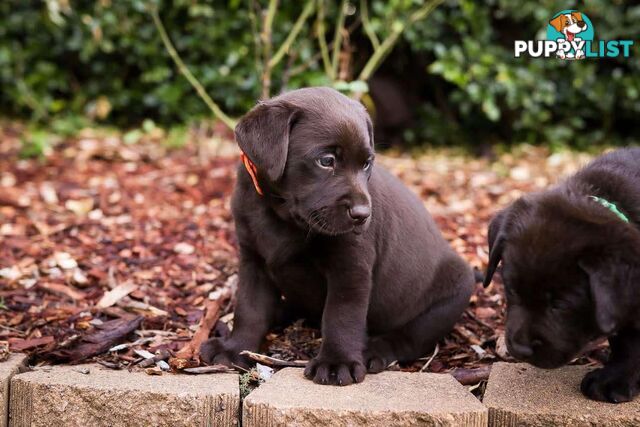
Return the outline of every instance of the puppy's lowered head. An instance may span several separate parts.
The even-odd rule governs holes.
[[[500,213],[492,220],[489,230],[490,260],[484,286],[489,285],[498,265],[502,260],[502,277],[507,298],[507,315],[506,334],[508,351],[515,357],[543,368],[555,368],[567,363],[579,353],[589,341],[615,332],[637,308],[637,284],[632,283],[632,277],[638,277],[637,265],[640,258],[640,233],[634,226],[619,219],[609,210],[580,191],[574,191],[569,187],[561,186],[553,190],[525,196]]]
[[[270,204],[280,217],[293,222],[303,229],[326,235],[335,235],[352,232],[359,233],[365,230],[369,223],[371,215],[371,199],[368,189],[368,182],[372,172],[374,156],[372,123],[364,107],[359,103],[330,88],[319,87],[294,90],[260,103],[241,119],[235,130],[236,140],[245,154],[256,167],[258,184],[264,193],[265,202]]]

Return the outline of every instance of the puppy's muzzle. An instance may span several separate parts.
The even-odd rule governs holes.
[[[533,343],[529,345],[529,343],[517,337],[508,337],[507,341],[509,352],[515,357],[521,360],[526,360],[533,356],[534,352]]]
[[[355,225],[361,225],[370,217],[371,213],[371,206],[363,204],[359,204],[353,206],[348,209],[348,213],[354,224]]]
[[[523,336],[521,332],[507,336],[507,348],[510,354],[515,358],[541,368],[548,369],[556,368],[568,362],[567,355],[554,349],[551,343],[546,342],[539,338]]]

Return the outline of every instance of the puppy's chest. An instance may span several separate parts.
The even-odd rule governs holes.
[[[324,275],[320,270],[317,263],[321,256],[322,250],[313,237],[293,225],[279,219],[267,211],[262,215],[253,216],[249,222],[248,236],[251,245],[263,260],[266,273],[273,282],[287,298],[294,300],[301,299],[314,299],[325,292],[326,287]]]
[[[267,272],[272,279],[279,284],[288,282],[299,279],[306,276],[319,276],[319,272],[315,262],[313,251],[295,241],[273,239],[270,241],[265,241],[260,245],[262,246],[261,255],[265,261],[265,265]]]
[[[259,251],[265,262],[265,269],[271,279],[286,296],[300,293],[301,288],[313,293],[315,289],[321,290],[325,288],[325,279],[317,264],[318,256],[315,252],[314,246],[304,239],[287,238],[283,235],[271,235],[260,238]]]
[[[267,273],[270,278],[289,304],[308,315],[314,318],[320,315],[326,295],[326,282],[322,273],[317,267],[313,261],[312,256],[305,251],[290,254],[289,258],[276,260],[266,264],[266,269]]]
[[[324,281],[322,275],[315,265],[303,256],[299,256],[291,259],[284,263],[266,264],[267,272],[270,277],[282,291],[286,293],[290,289],[295,289],[301,286],[310,287],[321,285]]]

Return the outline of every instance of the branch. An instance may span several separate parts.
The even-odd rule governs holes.
[[[308,361],[287,361],[256,353],[249,351],[245,350],[240,352],[240,354],[248,357],[255,361],[265,365],[280,367],[303,367],[307,365]]]
[[[358,80],[367,81],[371,76],[375,70],[379,67],[383,60],[388,54],[390,52],[405,28],[404,23],[394,27],[391,34],[385,39],[378,49],[374,50],[374,52],[359,75]]]
[[[361,0],[360,5],[361,13],[361,17],[364,30],[374,48],[374,51],[380,47],[380,42],[371,24],[369,17],[368,7],[367,0]]]
[[[278,5],[278,0],[270,0],[265,21],[265,31],[263,35],[270,38],[271,36],[271,31],[273,24]],[[270,40],[262,40],[265,41],[271,41]]]
[[[409,26],[416,22],[425,18],[439,5],[445,1],[443,0],[432,0],[424,5],[410,16],[409,21]]]
[[[332,75],[334,80],[338,73],[339,56],[342,45],[342,31],[344,26],[345,18],[345,10],[346,0],[341,0],[339,7],[339,13],[335,31],[332,61]]]
[[[426,372],[428,368],[432,362],[439,352],[439,344],[436,344],[436,346],[431,356],[430,357],[422,367],[420,370],[420,372]]]
[[[303,63],[300,64],[293,68],[289,71],[289,77],[292,77],[297,75],[305,71],[311,67],[317,64],[317,62],[321,57],[321,53],[317,53],[313,55],[313,56]]]
[[[165,48],[179,70],[186,78],[215,116],[219,119],[229,128],[233,131],[237,122],[227,115],[207,93],[203,86],[191,72],[182,60],[172,43],[159,16],[157,7],[151,6],[150,11],[155,25],[159,33]]]
[[[198,327],[191,340],[182,347],[176,354],[176,358],[183,359],[187,359],[198,358],[201,345],[207,340],[212,329],[214,327],[220,316],[220,312],[222,307],[231,296],[231,291],[226,287],[217,300],[207,300],[206,305],[206,311],[199,323]]]
[[[249,4],[249,8],[248,15],[250,21],[254,44],[254,60],[256,65],[256,69],[259,70],[261,67],[260,52],[262,49],[260,34],[258,28],[257,18],[256,11],[256,0],[251,0]]]
[[[270,97],[271,81],[271,65],[270,65],[272,49],[272,27],[278,5],[278,0],[270,0],[269,3],[266,15],[263,22],[262,40],[263,46],[263,60],[264,62],[262,78],[262,99],[266,99]]]
[[[402,33],[414,23],[427,17],[437,6],[441,4],[444,0],[430,0],[420,8],[410,15],[406,21],[396,21],[392,26],[392,32],[374,52],[359,75],[358,80],[367,81],[381,64],[384,59],[392,49]]]
[[[296,21],[290,32],[285,40],[276,53],[271,59],[268,64],[271,68],[277,65],[282,58],[288,51],[302,29],[306,21],[313,11],[314,7],[314,0],[308,0],[302,12]]]
[[[325,68],[325,72],[331,80],[335,80],[335,75],[333,74],[333,70],[331,66],[331,62],[327,45],[326,40],[324,19],[325,15],[325,9],[324,0],[318,0],[318,6],[317,29],[318,33],[317,35],[324,67]]]
[[[489,365],[471,369],[463,368],[456,368],[449,373],[464,386],[476,384],[482,381],[488,380],[491,370],[491,365]]]

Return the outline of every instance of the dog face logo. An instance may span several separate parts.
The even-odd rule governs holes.
[[[584,32],[587,28],[587,25],[583,19],[581,12],[570,12],[572,13],[561,14],[550,21],[550,24],[559,32],[565,35],[565,39],[569,41],[573,41],[578,33]]]
[[[585,52],[583,48],[583,42],[593,40],[594,32],[591,22],[585,14],[574,10],[566,10],[558,13],[549,21],[547,32],[547,40],[557,40],[561,45],[556,54],[559,58],[570,60],[581,59],[585,58]]]

